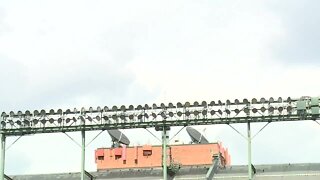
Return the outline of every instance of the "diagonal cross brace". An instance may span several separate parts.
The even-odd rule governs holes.
[[[220,163],[219,164],[220,160],[219,155],[215,156],[214,157],[213,162],[211,167],[209,169],[206,175],[206,180],[212,180],[215,172],[216,172],[218,168]]]
[[[91,180],[94,180],[94,176],[89,173],[90,172],[84,171],[86,176]]]
[[[5,174],[4,173],[4,178],[7,180],[14,180],[11,178]]]

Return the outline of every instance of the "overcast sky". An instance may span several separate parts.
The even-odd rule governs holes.
[[[281,96],[285,97],[319,96],[320,84],[316,81],[320,74],[320,24],[319,0],[284,0],[280,2],[275,0],[243,1],[238,0],[196,1],[185,0],[167,1],[134,0],[110,1],[22,0],[17,1],[1,0],[0,7],[0,69],[1,85],[0,110],[11,111],[51,108],[65,108],[148,103],[213,100],[225,99]],[[80,171],[80,148],[63,134],[24,136],[6,152],[6,174],[21,174]],[[272,123],[253,140],[253,164],[281,163],[320,162],[320,126],[313,122],[301,122],[299,123]],[[205,134],[210,141],[221,141],[229,148],[232,158],[232,164],[246,164],[246,141],[228,126],[206,126]],[[94,149],[104,146],[110,146],[110,137],[105,132],[87,148],[87,171],[95,171],[94,156]],[[160,143],[144,130],[123,130],[134,144]],[[189,140],[186,133],[182,132],[178,137],[187,142]],[[252,131],[257,132],[264,124],[255,124]],[[245,125],[235,125],[241,132],[245,133]],[[75,139],[80,140],[80,133],[70,133]],[[89,132],[88,141],[99,132]],[[16,139],[10,137],[7,141],[7,146]],[[179,128],[174,128],[170,134],[174,134]],[[195,127],[201,131],[205,127]]]

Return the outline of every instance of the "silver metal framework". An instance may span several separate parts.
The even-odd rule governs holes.
[[[139,105],[135,107],[131,105],[127,107],[123,105],[119,107],[113,106],[110,108],[106,106],[102,108],[101,107],[85,109],[85,108],[69,110],[71,109],[64,110],[60,109],[56,110],[42,110],[10,112],[9,113],[3,112],[0,117],[1,160],[0,165],[0,180],[3,179],[4,173],[5,141],[5,137],[10,136],[20,136],[32,134],[67,132],[82,131],[82,159],[81,164],[82,178],[84,178],[84,166],[85,159],[84,155],[85,147],[85,131],[116,129],[149,128],[163,129],[164,127],[179,126],[204,125],[221,124],[248,123],[248,164],[249,179],[252,175],[251,166],[251,144],[250,123],[261,122],[295,121],[308,120],[317,120],[319,116],[319,97],[309,97],[305,96],[297,99],[287,98],[286,99],[280,98],[259,99],[254,98],[250,100],[244,99],[241,101],[237,99],[233,101],[227,100],[223,102],[219,101],[186,103],[168,104]]]
[[[159,107],[155,103],[151,106],[147,105],[139,105],[135,107],[131,105],[128,107],[122,106],[120,107],[114,106],[110,109],[106,106],[103,108],[98,107],[94,110],[91,106],[87,111],[84,107],[80,110],[75,109],[72,111],[68,109],[64,111],[60,109],[56,111],[52,109],[47,112],[46,110],[36,110],[32,113],[29,111],[15,113],[12,111],[8,113],[3,112],[1,115],[2,119],[0,122],[0,132],[7,136],[18,136],[30,134],[48,133],[98,130],[115,129],[148,128],[160,126],[179,126],[200,125],[257,122],[295,121],[302,120],[313,120],[319,117],[319,112],[313,113],[312,108],[316,108],[311,105],[311,98],[297,99],[293,100],[290,98],[283,100],[279,98],[275,101],[272,97],[268,101],[263,98],[258,102],[255,98],[250,101],[244,99],[241,103],[239,100],[222,102],[221,101],[208,103],[204,101],[201,103],[195,102],[192,104],[188,102],[181,104],[174,105],[170,103],[166,105],[162,103]],[[301,105],[305,104],[305,109],[299,109]]]

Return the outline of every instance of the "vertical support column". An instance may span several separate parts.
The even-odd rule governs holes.
[[[5,141],[6,139],[5,134],[1,133],[0,134],[0,138],[1,142],[0,149],[1,152],[0,157],[1,155],[0,159],[1,158],[0,162],[1,160],[0,164],[1,162],[0,167],[0,180],[4,180],[4,175],[5,177],[4,173],[5,165]]]
[[[83,129],[81,132],[82,136],[82,140],[81,153],[81,180],[85,180],[85,132]]]
[[[162,158],[163,174],[163,180],[167,180],[167,131],[165,126],[163,127],[162,136]]]
[[[247,125],[247,133],[248,149],[248,179],[251,180],[252,180],[253,176],[252,178],[252,169],[251,154],[251,135],[250,122],[248,122]]]

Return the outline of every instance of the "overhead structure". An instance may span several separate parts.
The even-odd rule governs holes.
[[[30,134],[80,131],[120,129],[143,128],[170,126],[189,126],[194,125],[225,124],[255,122],[297,121],[300,120],[316,120],[319,116],[319,97],[305,97],[295,99],[289,98],[259,98],[261,99],[254,98],[251,100],[246,99],[240,100],[236,99],[232,101],[230,100],[222,101],[198,102],[190,103],[191,102],[182,103],[178,102],[175,106],[172,102],[167,105],[163,103],[159,105],[155,104],[151,105],[139,105],[135,107],[131,105],[127,107],[123,105],[119,107],[115,106],[111,108],[107,106],[94,108],[69,109],[65,110],[60,109],[56,110],[42,110],[10,112],[4,112],[1,114],[0,127],[0,132],[8,136],[18,136]]]
[[[30,111],[30,110],[14,112],[15,111],[3,112],[0,117],[0,137],[1,142],[0,151],[0,180],[4,178],[4,173],[5,140],[7,136],[20,136],[32,134],[67,132],[81,131],[82,137],[82,152],[81,179],[85,180],[85,131],[125,129],[142,128],[153,128],[163,131],[163,148],[166,153],[167,133],[171,126],[183,126],[202,125],[223,124],[246,123],[248,127],[248,179],[253,179],[252,175],[251,152],[251,140],[250,123],[265,122],[293,121],[314,120],[318,120],[319,116],[319,97],[314,97],[304,96],[300,98],[254,98],[250,100],[246,98],[242,100],[236,99],[232,101],[231,100],[205,101],[192,103],[188,102],[183,103],[179,102],[176,105],[172,103],[166,104],[162,103],[159,105],[155,104],[149,105],[127,106],[108,106],[93,108],[93,107],[77,109],[78,108],[64,110],[60,109],[56,110],[43,110],[45,109]],[[116,135],[115,132],[111,135],[120,142],[130,144],[129,140]],[[166,179],[166,156],[164,153],[163,158],[163,165],[164,179]],[[199,137],[193,139],[201,142]],[[193,138],[197,133],[191,133]]]
[[[120,131],[116,129],[111,129],[113,130],[107,130],[107,131],[111,137],[114,144],[115,143],[127,145],[131,144],[130,143],[129,139]]]
[[[192,141],[192,143],[199,144],[208,144],[209,142],[204,136],[204,135],[195,129],[191,127],[187,127],[186,130]]]

